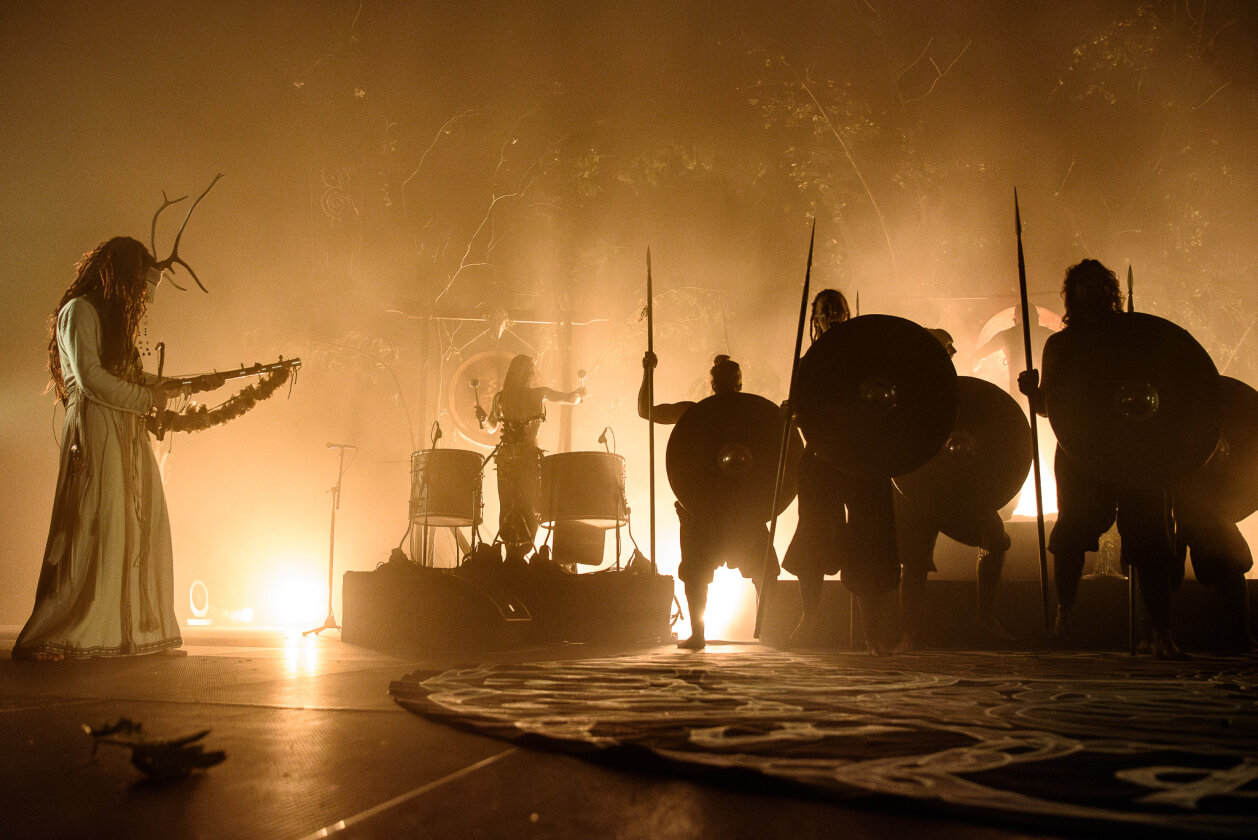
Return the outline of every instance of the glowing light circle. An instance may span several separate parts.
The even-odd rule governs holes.
[[[199,619],[208,616],[210,600],[209,599],[208,588],[202,580],[198,579],[192,582],[189,589],[189,605],[193,616]],[[200,600],[201,605],[197,606]],[[198,590],[200,594],[198,598]]]

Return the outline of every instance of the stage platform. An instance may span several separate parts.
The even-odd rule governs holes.
[[[0,658],[0,813],[4,836],[32,840],[72,838],[298,840],[305,838],[565,838],[828,837],[873,838],[927,836],[949,840],[997,840],[1065,834],[1014,831],[959,819],[941,819],[863,805],[858,807],[738,784],[707,784],[665,773],[618,770],[569,755],[535,750],[447,726],[407,712],[389,696],[390,683],[417,669],[467,669],[471,664],[574,661],[633,653],[678,655],[717,668],[726,656],[745,656],[759,646],[715,644],[702,654],[683,654],[668,646],[551,645],[526,648],[473,659],[464,652],[435,653],[421,659],[392,655],[341,641],[334,631],[307,638],[272,631],[199,629],[185,631],[185,655],[40,664]],[[207,728],[206,748],[227,752],[224,763],[183,779],[153,784],[131,765],[123,748],[102,746],[93,757],[91,740],[79,727],[115,721],[122,715],[142,723],[153,735],[175,736]],[[0,647],[10,648],[18,627],[0,628]]]
[[[343,630],[345,641],[385,650],[497,650],[552,643],[655,643],[671,640],[670,621],[674,604],[674,578],[645,571],[607,570],[575,575],[553,564],[479,566],[470,562],[457,569],[427,568],[407,562],[390,562],[371,572],[346,572],[343,578]]]
[[[609,570],[575,575],[552,565],[464,567],[457,569],[435,569],[391,562],[371,572],[348,572],[343,576],[343,624],[345,641],[389,651],[459,650],[491,651],[562,642],[627,644],[665,642],[672,638],[670,618],[676,608],[672,576]],[[1081,581],[1077,608],[1072,620],[1070,646],[1086,650],[1128,650],[1128,588],[1126,578],[1090,575]],[[932,578],[926,583],[921,645],[929,649],[984,649],[995,642],[975,629],[976,582]],[[1235,647],[1235,637],[1223,619],[1218,593],[1189,578],[1173,594],[1173,635],[1187,650],[1226,651]],[[1001,647],[1024,650],[1043,647],[1046,633],[1040,582],[1016,575],[1000,584],[995,615],[1013,639],[1000,641]],[[827,619],[812,647],[837,651],[863,649],[865,641],[850,592],[836,579],[825,580],[821,607]],[[800,617],[799,584],[787,578],[767,586],[759,641],[783,648]],[[885,598],[884,644],[894,645],[900,636],[896,593]],[[1050,590],[1047,611],[1050,627],[1057,605]],[[1251,602],[1258,598],[1258,581],[1250,581]],[[1258,636],[1258,622],[1251,614],[1251,632]],[[1137,627],[1144,627],[1137,598]]]

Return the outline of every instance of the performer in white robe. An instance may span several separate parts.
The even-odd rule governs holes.
[[[165,396],[154,378],[143,373],[134,341],[146,299],[161,279],[153,258],[141,242],[117,237],[87,255],[56,316],[53,377],[66,406],[59,470],[50,528],[32,615],[19,635],[12,656],[50,661],[70,657],[107,657],[149,654],[182,646],[173,606],[173,556],[168,514],[158,467],[146,428],[146,416],[164,406]]]

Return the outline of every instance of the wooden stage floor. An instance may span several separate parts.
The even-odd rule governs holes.
[[[398,706],[389,694],[390,682],[419,668],[440,668],[481,661],[512,662],[603,657],[629,652],[608,647],[561,645],[489,655],[457,654],[410,659],[342,643],[334,630],[313,638],[290,638],[278,632],[193,630],[185,634],[185,655],[44,664],[0,659],[0,798],[2,836],[16,838],[250,838],[551,838],[842,837],[846,840],[915,836],[988,839],[1039,836],[953,819],[932,819],[809,798],[712,786],[668,775],[621,771],[557,752],[538,751],[427,720]],[[95,753],[82,725],[112,722],[124,716],[143,723],[147,733],[174,736],[210,728],[205,748],[227,752],[225,763],[181,779],[160,783],[147,782],[120,747],[103,746]],[[0,628],[0,647],[10,648],[17,628]],[[715,644],[706,655],[718,657],[725,646]],[[755,647],[729,645],[743,654]]]

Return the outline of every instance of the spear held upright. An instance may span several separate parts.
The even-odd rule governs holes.
[[[773,489],[769,533],[762,562],[754,636],[759,639],[768,587],[765,577],[776,534],[777,508],[783,481],[791,436],[794,430],[793,412],[784,418],[775,481]],[[815,217],[810,235],[810,243],[803,286],[798,326],[788,390],[788,395],[793,394],[793,386],[802,348],[802,338],[808,316],[810,277],[815,238]]]
[[[649,479],[649,545],[650,559],[653,573],[657,572],[656,563],[656,513],[655,478],[654,389],[653,390],[654,369],[652,365],[647,372],[648,425]],[[646,309],[648,333],[647,337],[648,353],[653,353],[653,294],[650,250],[648,245],[646,257],[647,273]]]
[[[1042,614],[1045,633],[1049,632],[1049,613],[1047,560],[1042,492],[1041,465],[1039,450],[1036,405],[1031,399],[1029,407],[1034,483],[1036,503]],[[1030,318],[1026,274],[1023,251],[1022,230],[1016,188],[1015,189],[1015,218],[1022,327],[1027,372],[1034,369],[1032,350]]]

